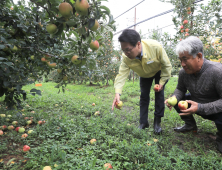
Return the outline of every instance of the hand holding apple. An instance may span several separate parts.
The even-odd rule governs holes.
[[[160,87],[159,88],[159,84],[155,84],[154,87],[154,91],[157,92],[158,92]]]
[[[175,106],[177,103],[177,98],[175,96],[171,96],[173,97],[170,97],[167,101],[168,104],[172,106]]]
[[[186,101],[180,101],[178,104],[178,108],[181,110],[186,110],[188,107],[188,102]]]
[[[121,109],[123,105],[123,102],[121,100],[118,104],[118,102],[114,103],[116,104],[116,108],[119,109]]]
[[[185,110],[181,110],[181,112],[184,112],[179,114],[181,116],[185,116],[193,114],[197,112],[198,110],[198,103],[190,100],[186,100],[187,103],[191,105],[190,106],[189,108]],[[179,108],[179,105],[178,106]]]

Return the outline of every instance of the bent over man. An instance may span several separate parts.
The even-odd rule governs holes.
[[[171,71],[172,67],[168,57],[165,51],[159,42],[155,40],[150,39],[146,40],[141,40],[139,33],[132,29],[125,29],[119,37],[119,41],[121,45],[121,48],[124,54],[122,56],[122,61],[119,69],[119,73],[116,78],[114,83],[115,93],[115,97],[113,101],[112,109],[116,106],[116,102],[119,103],[123,87],[131,69],[137,73],[140,77],[140,87],[141,91],[140,100],[140,121],[139,129],[143,129],[149,127],[148,118],[148,108],[150,100],[150,89],[152,85],[153,80],[155,80],[155,84],[159,84],[160,88],[155,94],[154,131],[155,133],[159,134],[163,131],[160,125],[161,119],[164,115],[164,111],[165,107],[164,102],[164,88],[168,80],[171,76]]]
[[[180,110],[177,105],[174,106],[175,110],[180,113],[181,119],[186,123],[181,127],[176,127],[174,130],[178,132],[197,131],[196,122],[192,114],[196,114],[202,117],[202,118],[211,120],[215,122],[218,131],[216,141],[218,150],[222,153],[222,64],[204,59],[203,45],[200,39],[194,36],[191,36],[179,42],[176,47],[176,52],[181,62],[182,68],[179,73],[178,83],[176,88],[173,94],[177,99],[178,101],[182,100],[186,100],[189,104],[188,109],[184,110]],[[165,102],[171,111],[172,106],[168,104],[166,99]],[[189,91],[189,93],[186,92]]]

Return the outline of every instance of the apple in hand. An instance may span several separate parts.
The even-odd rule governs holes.
[[[159,88],[160,90],[159,84],[155,84],[154,87],[154,91],[157,92],[158,92]]]
[[[188,102],[186,101],[180,101],[178,104],[179,109],[182,110],[186,110],[188,107]]]
[[[174,106],[177,104],[177,98],[175,96],[171,96],[173,97],[170,97],[167,101],[169,105]]]
[[[116,107],[119,109],[121,109],[123,105],[123,102],[121,100],[118,104],[116,101]]]
[[[23,147],[23,151],[26,152],[30,150],[30,147],[28,145],[24,145]]]

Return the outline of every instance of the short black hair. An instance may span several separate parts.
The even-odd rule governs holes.
[[[132,46],[136,46],[137,42],[140,41],[141,43],[141,38],[138,32],[132,29],[125,29],[125,31],[124,29],[122,33],[118,38],[119,42],[127,42],[131,44]]]

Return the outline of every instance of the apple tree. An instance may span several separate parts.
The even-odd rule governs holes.
[[[23,0],[17,2],[19,3],[14,5],[13,0],[0,1],[0,60],[1,64],[0,69],[0,96],[5,95],[5,103],[11,108],[15,106],[20,107],[21,101],[21,97],[26,100],[27,92],[21,89],[24,85],[35,82],[44,75],[48,75],[51,71],[56,69],[58,73],[57,80],[58,84],[56,87],[60,88],[64,91],[67,80],[69,80],[74,76],[96,65],[95,61],[97,53],[90,52],[91,42],[97,41],[103,46],[103,38],[102,34],[106,31],[104,28],[109,27],[109,35],[114,27],[113,25],[114,21],[109,9],[101,3],[102,0],[51,0],[29,0],[27,6]],[[33,89],[29,93],[33,95],[41,94],[39,90]],[[97,43],[96,49],[99,48]]]

